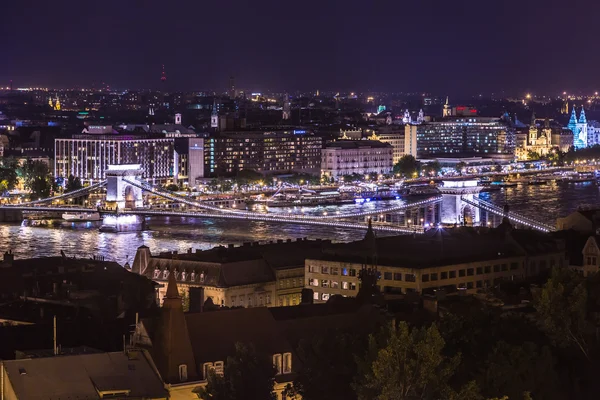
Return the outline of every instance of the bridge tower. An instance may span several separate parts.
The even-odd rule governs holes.
[[[477,185],[477,180],[471,180],[455,181],[445,180],[440,188],[442,194],[441,213],[441,224],[456,225],[477,226],[481,223],[480,215],[480,211],[478,207],[474,207],[461,200],[461,196],[471,201],[483,189]]]
[[[107,190],[106,201],[108,207],[116,207],[120,210],[143,207],[143,197],[141,188],[130,184],[126,181],[139,181],[142,175],[143,171],[140,164],[124,164],[122,165],[109,165],[105,173],[107,182],[106,185]]]

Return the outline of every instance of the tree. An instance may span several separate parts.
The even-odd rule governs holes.
[[[434,323],[428,328],[409,328],[406,322],[400,322],[397,327],[390,326],[387,340],[379,346],[375,358],[363,374],[358,376],[353,386],[360,400],[374,399],[385,400],[398,400],[429,397],[448,391],[448,381],[460,360],[460,355],[448,358],[442,353],[445,343]],[[371,336],[369,350],[365,358],[367,362],[373,358],[375,345],[374,340]]]
[[[50,174],[50,170],[48,164],[42,161],[35,160],[28,160],[20,167],[19,171],[24,183],[25,187],[31,191],[31,197],[36,199],[39,198],[45,198],[49,197],[54,185]]]
[[[570,269],[554,267],[551,277],[540,291],[534,297],[534,305],[537,311],[544,330],[553,343],[560,347],[574,346],[580,350],[585,357],[589,359],[587,344],[585,338],[585,333],[587,325],[586,317],[587,305],[587,293],[585,280],[577,272]]]
[[[82,188],[83,186],[79,177],[75,177],[72,175],[70,175],[67,180],[66,186],[65,188],[66,192],[69,192],[77,190]]]
[[[462,175],[464,169],[465,170],[467,166],[467,165],[465,162],[461,161],[462,162],[458,162],[455,167],[456,172]]]
[[[506,396],[510,399],[522,398],[524,393],[531,392],[534,398],[547,399],[554,399],[565,398],[559,391],[556,384],[558,377],[554,368],[555,362],[549,348],[545,346],[541,348],[529,341],[515,346],[500,340],[487,358],[481,379],[484,394],[488,396]]]
[[[235,179],[237,183],[241,186],[255,184],[263,180],[264,178],[262,174],[253,170],[245,169],[238,172]]]
[[[422,165],[422,171],[427,175],[433,176],[437,176],[441,170],[441,166],[439,162],[436,159],[435,161],[427,163]]]
[[[206,387],[201,389],[198,394],[199,398],[206,400],[247,400],[260,399],[271,400],[275,398],[273,394],[275,370],[270,359],[257,354],[253,345],[246,345],[239,343],[235,343],[235,354],[227,358],[224,370],[223,376],[217,375],[214,370],[209,373],[208,380]]]
[[[0,194],[7,192],[5,191],[13,190],[16,186],[18,182],[18,178],[16,170],[14,168],[4,167],[0,167]]]
[[[343,333],[327,332],[320,335],[301,340],[298,346],[297,353],[302,368],[298,372],[293,385],[286,388],[286,395],[291,398],[300,398],[305,400],[352,399],[355,395],[351,386],[352,378],[356,375],[357,367],[354,356],[355,351],[359,348],[364,347],[363,340],[354,335]]]
[[[399,174],[406,178],[413,178],[418,174],[420,165],[417,161],[414,156],[410,155],[405,155],[394,165],[393,170],[394,174]]]

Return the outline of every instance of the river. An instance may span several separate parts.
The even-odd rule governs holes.
[[[132,262],[136,249],[142,245],[148,246],[152,253],[175,250],[185,252],[188,248],[207,249],[217,245],[238,244],[249,241],[264,241],[293,238],[328,239],[336,241],[350,241],[362,238],[365,232],[322,226],[299,225],[252,221],[208,220],[169,217],[151,219],[149,231],[117,234],[100,232],[92,223],[64,223],[58,228],[35,227],[11,224],[0,224],[0,252],[12,250],[17,258],[24,258],[59,255],[62,249],[67,256],[88,257],[103,256],[108,260],[113,260],[123,264],[127,261]],[[480,197],[498,205],[509,204],[512,210],[554,226],[557,217],[566,215],[575,210],[581,205],[592,205],[600,208],[600,191],[597,185],[590,183],[554,184],[533,186],[523,185],[494,192],[482,193]],[[306,208],[304,213],[317,214],[354,211],[359,208],[375,209],[400,204],[402,199],[361,205],[350,204],[338,207],[334,206]],[[274,212],[293,212],[293,209],[273,209]]]

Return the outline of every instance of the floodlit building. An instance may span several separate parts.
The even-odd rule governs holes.
[[[588,146],[588,126],[584,108],[582,106],[579,120],[577,117],[575,106],[573,106],[571,117],[569,122],[567,128],[573,132],[573,144],[576,149],[584,148]]]
[[[252,170],[262,173],[275,173],[296,172],[312,174],[318,174],[321,166],[321,160],[322,138],[313,134],[313,132],[301,129],[286,131],[265,131],[255,132],[247,131],[222,133],[206,140],[206,172],[210,175],[234,175],[241,170]]]
[[[419,157],[428,157],[445,154],[449,155],[464,154],[479,155],[497,158],[512,158],[514,154],[515,142],[514,131],[508,122],[502,118],[493,118],[473,116],[453,116],[443,118],[438,121],[426,123],[417,126],[417,152]]]
[[[451,230],[434,229],[420,237],[398,236],[376,238],[370,228],[363,241],[333,245],[325,250],[319,258],[307,258],[305,266],[305,287],[314,290],[314,302],[326,302],[332,295],[357,296],[359,288],[359,276],[361,269],[367,266],[376,268],[379,275],[378,284],[383,294],[432,293],[440,289],[450,292],[460,290],[473,293],[478,289],[489,288],[504,280],[517,280],[532,276],[553,267],[566,265],[564,248],[561,242],[545,234],[532,231],[514,230],[502,225],[500,229],[482,230],[466,228]]]
[[[329,178],[337,178],[348,175],[357,174],[363,175],[366,174],[387,174],[391,172],[393,167],[393,156],[394,150],[391,144],[373,140],[341,140],[329,144],[322,150],[321,171],[322,176]]]

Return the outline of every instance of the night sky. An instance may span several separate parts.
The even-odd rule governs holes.
[[[169,88],[175,90],[226,89],[229,74],[235,75],[238,87],[250,90],[285,90],[424,91],[466,94],[500,92],[515,94],[527,92],[548,93],[600,90],[600,0],[478,0],[474,1],[408,0],[373,1],[361,0],[279,1],[247,0],[54,0],[3,0],[1,9],[0,40],[2,59],[0,66],[0,85],[7,85],[12,78],[15,86],[90,87],[106,82],[116,88],[159,88],[161,64],[166,66]]]

